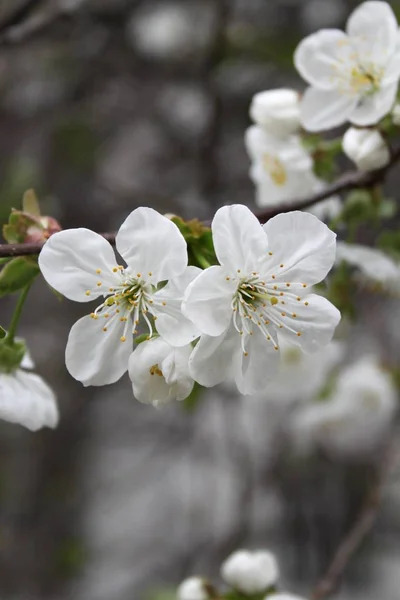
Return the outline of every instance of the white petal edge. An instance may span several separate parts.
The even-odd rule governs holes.
[[[357,105],[359,99],[358,96],[353,96],[343,93],[336,89],[330,90],[324,90],[309,86],[306,90],[301,101],[301,122],[303,126],[307,131],[314,132],[335,128],[345,123],[352,115]]]

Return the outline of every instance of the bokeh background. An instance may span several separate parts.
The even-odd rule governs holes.
[[[111,387],[85,389],[66,373],[63,356],[69,327],[87,308],[57,299],[40,280],[34,286],[19,331],[28,341],[38,370],[57,392],[61,413],[59,429],[33,434],[13,425],[0,423],[0,599],[5,600],[170,600],[175,586],[185,577],[197,573],[217,577],[221,560],[238,547],[267,547],[278,554],[285,588],[307,594],[325,569],[337,545],[357,513],[367,487],[375,476],[375,461],[370,455],[350,463],[318,455],[305,465],[287,458],[285,431],[286,407],[239,398],[227,387],[203,394],[195,412],[175,405],[159,411],[134,401],[128,378]],[[342,26],[356,2],[334,0],[0,0],[0,222],[6,222],[11,207],[19,207],[24,190],[35,187],[45,213],[57,217],[64,227],[86,226],[97,231],[114,231],[132,209],[143,204],[187,218],[209,219],[222,204],[240,202],[255,208],[243,139],[251,96],[258,91],[278,86],[303,87],[291,63],[296,42],[317,28]],[[339,598],[349,600],[395,599],[400,585],[400,489],[395,473],[385,491],[382,509],[375,531],[348,571]],[[349,355],[355,355],[361,346],[396,355],[399,348],[399,312],[394,300],[375,297],[360,304],[358,324],[351,329]],[[6,324],[13,300],[1,300],[1,323]]]

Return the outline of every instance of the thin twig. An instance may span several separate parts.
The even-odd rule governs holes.
[[[295,200],[288,204],[264,209],[255,213],[260,222],[264,223],[278,214],[307,208],[334,195],[358,188],[370,188],[384,181],[386,173],[396,164],[400,161],[400,148],[392,153],[392,158],[389,164],[381,170],[366,172],[354,171],[343,174],[337,181],[327,186],[322,190],[311,195]],[[36,255],[40,253],[43,243],[27,243],[25,244],[0,244],[0,258],[21,256]],[[115,232],[101,233],[104,238],[112,244],[115,244]],[[205,224],[209,225],[211,223],[207,222]]]
[[[382,496],[382,491],[392,467],[392,458],[394,450],[394,443],[389,443],[384,454],[383,461],[375,482],[367,494],[365,501],[355,522],[347,535],[340,544],[325,574],[316,586],[311,596],[311,600],[324,600],[330,596],[338,589],[341,580],[352,558],[362,544],[366,537],[372,529],[376,521],[378,514]]]

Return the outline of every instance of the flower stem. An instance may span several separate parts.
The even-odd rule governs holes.
[[[213,265],[211,265],[211,264],[203,255],[192,248],[191,249],[191,250],[198,264],[201,268],[206,269]]]
[[[22,313],[23,307],[27,298],[31,286],[31,282],[28,285],[24,287],[18,299],[11,321],[5,340],[4,340],[6,344],[12,345],[14,341],[19,321]]]

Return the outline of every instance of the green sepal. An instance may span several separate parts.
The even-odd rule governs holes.
[[[33,189],[29,189],[24,193],[22,203],[23,212],[32,216],[40,218],[41,214],[39,203],[35,192]]]
[[[135,344],[139,345],[145,341],[147,341],[150,339],[148,333],[144,334],[142,334],[137,336],[134,340]],[[156,337],[155,335],[154,337]]]
[[[41,272],[35,259],[23,257],[16,257],[6,264],[0,272],[0,297],[3,297],[9,294],[15,293],[33,282],[34,278]]]
[[[8,224],[3,225],[3,236],[7,242],[11,244],[18,243],[23,243],[25,240],[27,232],[31,227],[40,227],[40,222],[35,216],[31,216],[21,211],[14,210],[10,213]]]
[[[19,367],[21,363],[26,352],[26,348],[25,343],[21,341],[9,343],[9,342],[6,337],[0,340],[0,372],[4,372],[8,373],[13,371]]]
[[[204,269],[211,265],[218,264],[214,248],[211,229],[203,224],[197,218],[190,221],[185,221],[177,216],[170,218],[178,227],[186,241],[188,248],[189,265],[196,266]]]
[[[6,337],[7,333],[7,332],[1,325],[0,328],[0,340],[4,339]]]
[[[201,399],[203,390],[206,389],[195,381],[192,391],[187,398],[182,401],[182,405],[187,412],[194,412],[197,408]]]

